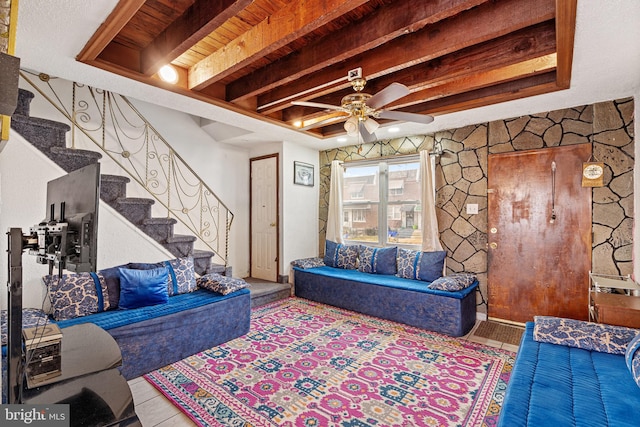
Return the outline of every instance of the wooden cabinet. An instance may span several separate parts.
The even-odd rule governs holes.
[[[595,322],[636,328],[640,328],[640,296],[634,296],[640,290],[640,286],[629,277],[617,276],[607,276],[590,273],[590,279],[591,285],[589,303],[590,320]]]
[[[614,325],[625,326],[635,328],[640,328],[640,297],[598,292],[594,292],[592,299],[594,307],[594,320],[600,323],[604,323]]]

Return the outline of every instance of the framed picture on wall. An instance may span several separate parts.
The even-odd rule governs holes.
[[[301,162],[294,161],[294,184],[309,186],[314,186],[314,169],[313,165]]]

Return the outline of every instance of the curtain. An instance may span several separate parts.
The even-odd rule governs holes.
[[[331,174],[329,198],[328,213],[326,235],[326,240],[333,241],[339,243],[344,243],[342,234],[342,195],[343,189],[344,173],[341,160],[334,160],[331,164]]]
[[[422,251],[442,251],[443,249],[439,239],[438,225],[436,216],[434,170],[435,172],[435,156],[430,156],[428,150],[422,150],[420,154],[421,195],[422,203]]]

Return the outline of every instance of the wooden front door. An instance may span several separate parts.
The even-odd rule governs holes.
[[[535,315],[548,315],[582,319],[588,319],[588,274],[591,264],[591,188],[581,187],[582,163],[590,159],[591,151],[590,143],[546,149],[490,155],[488,159],[488,269],[489,317],[516,322],[531,321]]]

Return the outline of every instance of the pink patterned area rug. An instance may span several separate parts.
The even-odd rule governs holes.
[[[253,309],[251,331],[246,335],[148,374],[144,377],[200,426],[376,427],[387,426],[492,426],[496,424],[515,357],[514,353],[367,316],[298,298],[288,299]]]

